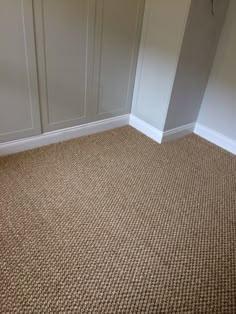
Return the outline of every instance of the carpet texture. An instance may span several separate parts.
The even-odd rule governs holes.
[[[188,136],[175,142],[159,145],[130,127],[119,129],[6,157],[0,159],[0,313],[236,313],[236,158],[194,135]]]

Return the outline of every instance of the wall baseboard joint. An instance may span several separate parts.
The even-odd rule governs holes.
[[[129,124],[136,129],[142,133],[160,144],[162,143],[163,134],[164,133],[147,123],[142,120],[131,114],[130,117]]]
[[[162,143],[167,142],[178,139],[185,136],[193,133],[195,127],[195,123],[189,123],[191,124],[184,125],[180,127],[179,127],[163,132],[163,136]]]
[[[31,137],[4,143],[0,143],[0,156],[13,154],[16,153],[44,146],[77,138],[105,131],[124,126],[129,124],[129,114],[111,118],[103,120],[97,121],[74,127],[53,131],[36,136]]]
[[[40,135],[4,143],[0,143],[0,156],[12,154],[36,148],[85,136],[129,125],[133,127],[142,133],[160,144],[166,142],[180,138],[188,134],[194,133],[199,136],[224,149],[236,155],[236,141],[229,138],[199,123],[193,123],[163,132],[154,127],[133,115],[126,114],[121,116],[93,122],[78,126],[49,132]]]
[[[142,120],[131,114],[130,117],[130,125],[136,129],[160,144],[165,142],[169,142],[170,141],[175,140],[189,134],[192,134],[195,126],[195,123],[188,124],[177,128],[166,131],[165,132],[161,131],[147,123]]]
[[[203,125],[197,122],[194,131],[194,133],[199,136],[220,147],[230,152],[235,155],[236,155],[236,141],[228,137],[227,137],[220,133]]]

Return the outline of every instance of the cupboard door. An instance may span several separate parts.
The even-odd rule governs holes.
[[[37,76],[35,52],[35,46],[34,37],[32,0],[0,0],[0,40],[1,44],[0,53],[0,142],[8,141],[39,134],[41,133]]]
[[[40,94],[42,111],[43,125],[44,132],[62,128],[74,126],[88,121],[88,116],[91,115],[91,103],[92,80],[94,28],[95,14],[95,0],[34,0],[36,35],[38,63]]]
[[[131,107],[134,84],[137,61],[144,8],[144,0],[101,0],[97,2],[97,21],[96,36],[95,59],[96,60],[94,73],[96,82],[95,87],[97,86],[97,91],[95,90],[97,101],[96,111],[97,117],[104,118],[111,116],[119,115],[130,112]]]

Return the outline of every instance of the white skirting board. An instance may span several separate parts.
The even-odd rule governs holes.
[[[166,142],[177,139],[189,134],[193,133],[195,123],[190,124],[186,125],[170,130],[164,132],[159,130],[156,128],[136,117],[131,114],[130,117],[130,125],[152,139],[160,144]]]
[[[189,124],[170,130],[163,132],[155,128],[149,124],[136,117],[131,114],[130,117],[130,125],[136,129],[160,144],[166,142],[172,141],[182,137],[186,135],[194,133],[199,136],[220,147],[236,155],[236,141],[229,138],[213,130],[198,123],[193,123]]]
[[[0,143],[0,156],[7,155],[28,150],[44,146],[51,144],[60,142],[72,139],[105,131],[124,126],[129,124],[129,114],[120,116],[94,122],[93,122],[78,126],[64,129],[50,132],[28,138],[18,140],[5,143]]]
[[[180,127],[175,128],[164,132],[163,135],[162,143],[172,141],[178,139],[182,137],[193,133],[195,127],[195,123],[191,123],[191,124],[184,125]]]
[[[147,123],[142,120],[131,114],[130,117],[129,123],[130,125],[131,126],[147,136],[155,141],[159,143],[162,143],[163,134],[164,133]]]
[[[194,133],[214,144],[230,152],[235,155],[236,155],[236,140],[234,140],[225,136],[222,134],[203,125],[198,123],[197,122],[194,131]]]
[[[198,123],[194,124],[194,123],[186,125],[170,130],[163,132],[159,130],[135,116],[127,114],[125,115],[98,121],[78,126],[45,133],[41,135],[0,144],[0,156],[12,154],[60,142],[72,139],[105,131],[124,126],[129,125],[133,127],[142,133],[151,138],[159,144],[180,138],[186,135],[193,133],[236,155],[236,141],[229,138],[209,128]]]

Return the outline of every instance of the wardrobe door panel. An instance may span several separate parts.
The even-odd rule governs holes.
[[[104,117],[122,114],[130,112],[134,83],[137,60],[144,7],[144,0],[103,0],[98,2],[98,15],[100,16],[97,30],[96,56],[100,57],[97,70],[98,91],[97,115]]]
[[[31,0],[0,0],[0,40],[1,44],[0,53],[0,142],[8,141],[39,134],[41,130],[39,109],[38,92],[36,64],[34,34],[33,25],[33,9]]]
[[[36,35],[37,41],[38,63],[40,82],[40,90],[43,121],[43,130],[47,131],[76,125],[86,122],[91,110],[91,101],[90,101],[93,58],[93,40],[95,5],[95,0],[35,0]]]

